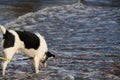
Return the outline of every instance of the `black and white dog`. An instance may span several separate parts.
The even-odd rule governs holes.
[[[18,51],[20,51],[26,54],[30,57],[32,57],[32,61],[34,65],[35,68],[35,72],[38,73],[39,71],[39,63],[42,66],[46,66],[46,60],[50,57],[55,57],[55,55],[51,54],[48,50],[48,48],[45,40],[43,36],[42,36],[38,33],[33,34],[33,33],[26,31],[21,31],[7,30],[6,28],[1,25],[0,24],[0,29],[3,35],[2,45],[3,47],[3,51],[5,55],[6,56],[4,57],[8,59],[6,60],[2,63],[3,72],[2,70],[2,75],[5,76],[5,73],[7,65],[10,61],[15,53]]]

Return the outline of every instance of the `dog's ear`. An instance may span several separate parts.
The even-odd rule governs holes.
[[[54,57],[55,59],[55,55],[48,51],[47,53],[46,51],[46,56],[49,57]]]
[[[48,51],[49,52],[44,53],[46,54],[46,58],[45,59],[42,63],[45,63],[49,57],[54,57],[55,59],[55,55]]]

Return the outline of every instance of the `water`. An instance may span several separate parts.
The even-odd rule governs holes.
[[[78,0],[58,0],[60,1],[56,0],[22,0],[24,1],[18,0],[0,0],[0,24],[5,24],[12,21],[13,20],[17,18],[17,17],[29,12],[33,12],[39,10],[37,9],[42,9],[46,7],[52,6],[56,6],[60,5],[69,4],[77,3]],[[81,0],[81,2],[85,3],[83,4],[95,5],[99,5],[106,6],[104,5],[108,6],[106,5],[113,6],[118,6],[120,5],[120,1],[118,0]]]
[[[84,3],[88,5],[92,5],[93,6],[97,5],[98,7],[98,5],[101,6],[109,6],[116,7],[120,7],[120,0],[82,0],[83,2]]]
[[[41,9],[45,8],[46,7],[53,6],[57,5],[56,6],[58,5],[71,4],[76,2],[76,0],[65,1],[65,0],[60,1],[56,0],[45,0],[47,1],[42,0],[38,1],[40,0],[22,0],[24,1],[19,0],[15,1],[17,0],[0,0],[0,24],[5,24],[17,18],[17,17],[29,12],[33,12],[38,10]]]
[[[21,16],[17,19],[6,25],[9,29],[26,30],[33,32],[39,32],[43,35],[44,35],[46,40],[48,44],[49,49],[52,53],[56,55],[56,59],[52,59],[48,60],[48,64],[47,68],[42,68],[40,73],[38,74],[34,74],[34,70],[32,66],[29,61],[30,60],[22,61],[24,60],[18,61],[16,60],[22,58],[26,57],[26,56],[22,54],[18,54],[14,56],[14,61],[9,64],[7,70],[7,75],[5,79],[10,80],[37,80],[41,79],[48,80],[120,80],[120,26],[120,8],[118,7],[108,7],[80,6],[76,4],[75,4],[71,6],[63,6],[59,7],[47,8],[44,9],[34,13],[30,13],[23,16]],[[1,75],[0,78],[2,80],[3,78]],[[0,39],[1,41],[1,36]]]

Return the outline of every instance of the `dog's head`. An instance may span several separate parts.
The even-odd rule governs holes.
[[[53,57],[55,58],[55,55],[48,51],[49,52],[46,52],[44,57],[43,60],[40,60],[40,64],[42,67],[46,67],[47,63],[46,65],[46,60],[47,62],[48,58]]]
[[[48,58],[52,57],[55,58],[55,55],[48,51],[48,52],[45,53],[44,61],[41,62],[44,63],[48,60]]]

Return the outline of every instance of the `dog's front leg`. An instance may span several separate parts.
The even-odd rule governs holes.
[[[34,57],[34,61],[35,73],[39,73],[39,58],[38,57]]]

